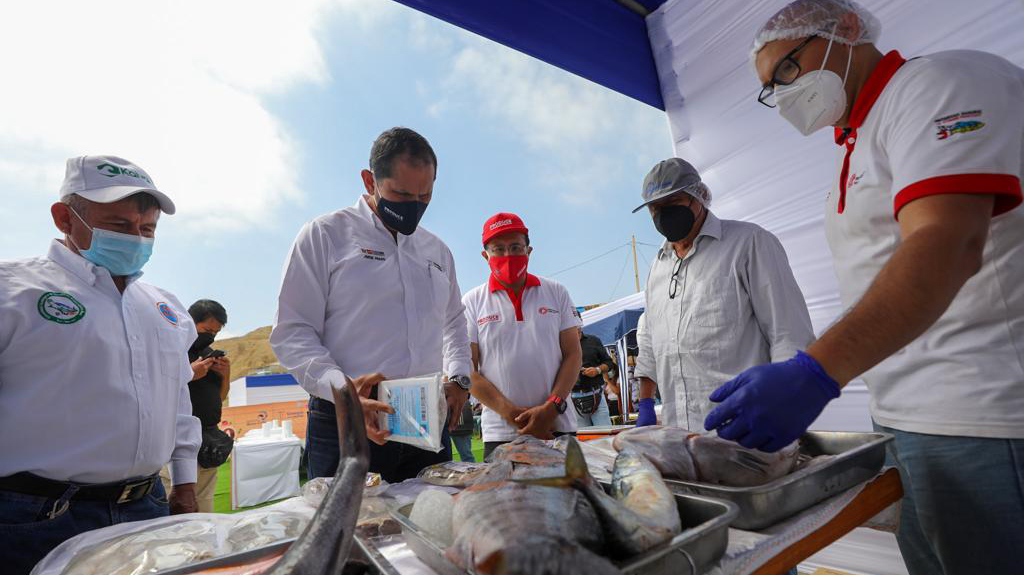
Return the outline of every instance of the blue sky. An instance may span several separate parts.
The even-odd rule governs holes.
[[[47,209],[57,196],[66,157],[88,153],[118,154],[139,163],[178,204],[180,213],[161,220],[153,258],[146,268],[146,281],[173,291],[186,304],[206,296],[222,302],[229,311],[228,336],[272,323],[281,268],[294,236],[304,221],[354,203],[362,190],[359,177],[375,135],[396,124],[414,128],[430,140],[440,160],[434,196],[422,224],[446,241],[454,255],[463,292],[487,279],[479,242],[482,221],[497,211],[515,211],[527,222],[535,250],[529,267],[534,274],[550,275],[626,243],[633,233],[641,243],[656,244],[659,237],[646,213],[633,214],[643,176],[652,165],[673,152],[664,113],[388,0],[290,2],[287,13],[273,7],[281,4],[241,2],[151,4],[134,2],[18,3],[0,24],[0,52],[21,55],[5,76],[20,80],[5,87],[0,133],[0,260],[41,255],[56,232]],[[634,292],[630,254],[624,249],[553,277],[566,285],[578,305],[604,302]],[[641,284],[656,248],[641,244],[639,257]]]

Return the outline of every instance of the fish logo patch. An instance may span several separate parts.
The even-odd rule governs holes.
[[[69,324],[76,323],[86,315],[86,308],[71,295],[64,292],[45,292],[37,302],[37,310],[43,318],[59,324]]]
[[[846,187],[848,190],[856,186],[861,180],[866,172],[863,172],[859,174],[851,173],[848,178]]]
[[[961,134],[968,133],[980,130],[986,126],[985,122],[979,121],[983,111],[979,109],[966,111],[941,117],[934,120],[936,127],[936,140],[945,140],[956,135]]]
[[[173,325],[177,326],[179,322],[179,318],[171,306],[165,302],[159,302],[156,304],[159,312],[167,321]]]
[[[559,310],[552,308],[542,306],[539,310],[540,315],[553,314],[558,314]]]

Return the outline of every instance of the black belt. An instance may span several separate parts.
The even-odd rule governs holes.
[[[77,488],[69,499],[115,502],[119,504],[133,502],[143,498],[151,492],[159,477],[155,474],[149,477],[116,483],[96,484],[83,484],[51,480],[26,472],[22,472],[6,477],[0,477],[0,490],[10,491],[24,494],[58,499],[64,497],[72,487]]]

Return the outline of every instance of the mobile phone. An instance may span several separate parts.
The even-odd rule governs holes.
[[[217,358],[225,356],[227,354],[222,350],[213,350],[206,356],[209,358]]]

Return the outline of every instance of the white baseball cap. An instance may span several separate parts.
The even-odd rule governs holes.
[[[99,203],[113,203],[136,193],[143,192],[151,194],[158,200],[161,210],[168,215],[175,214],[175,205],[167,195],[157,190],[152,180],[144,170],[127,160],[114,156],[82,156],[68,159],[66,165],[66,175],[60,190],[61,201],[69,195],[76,194],[88,200]]]

